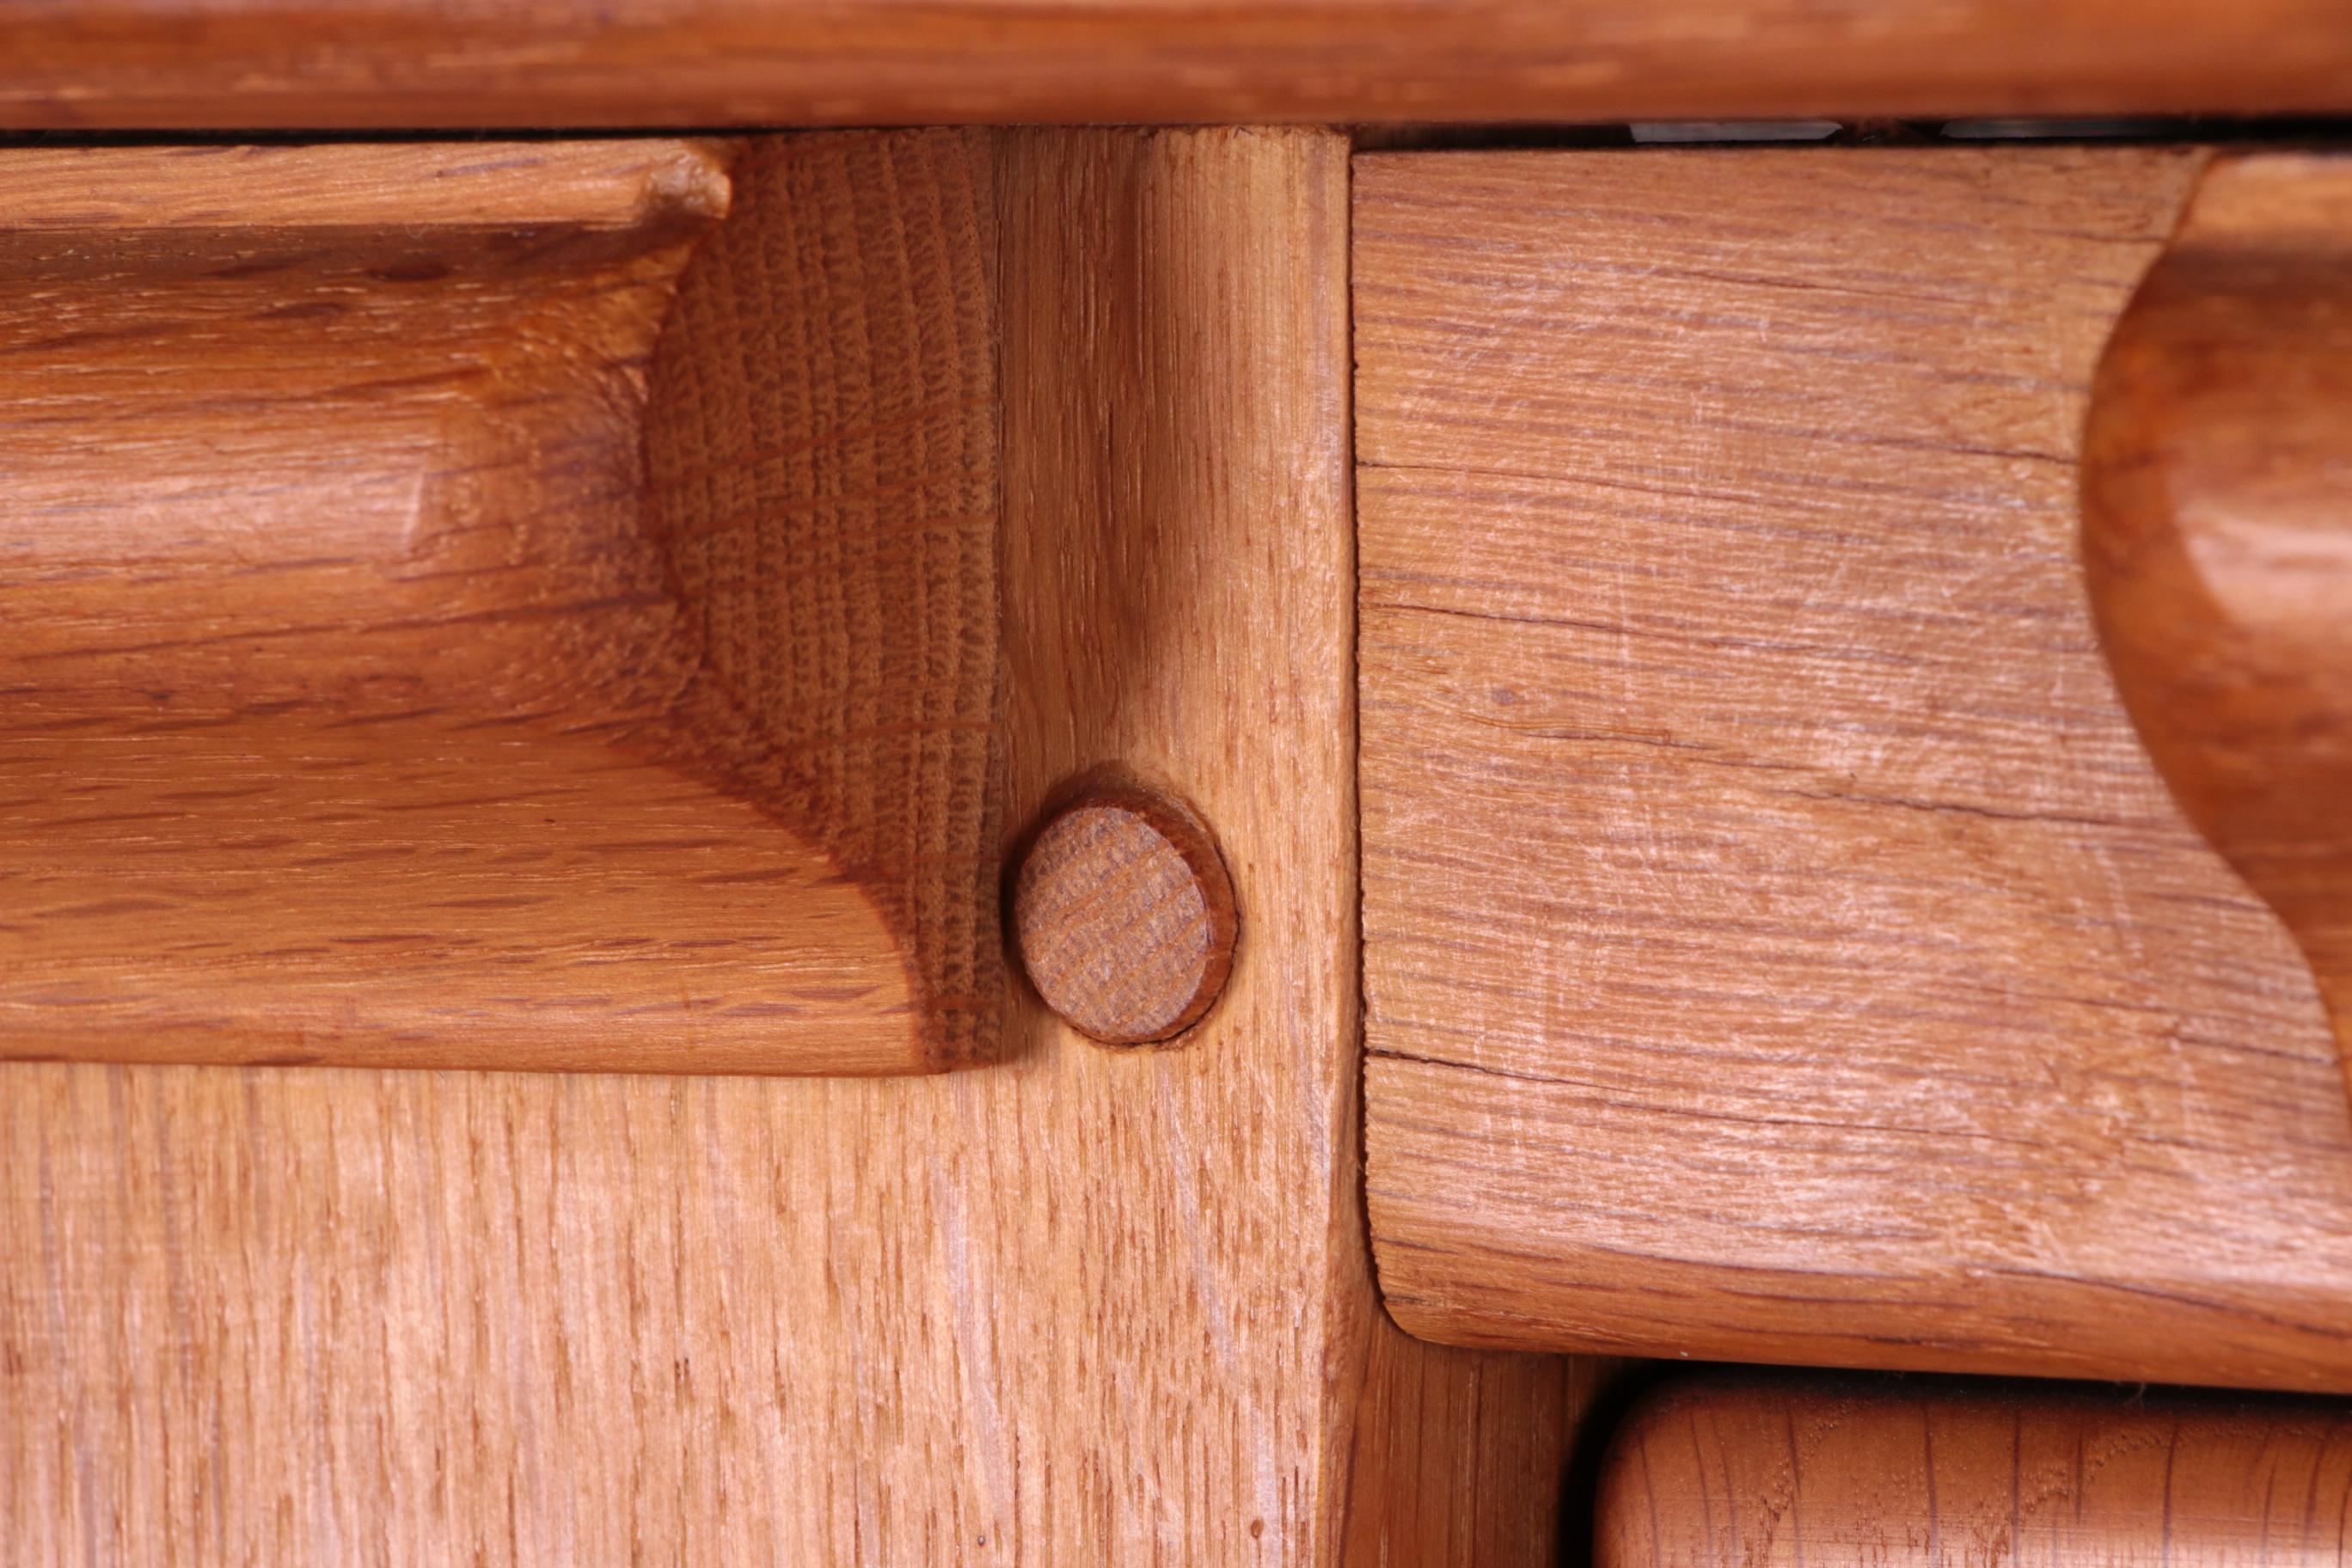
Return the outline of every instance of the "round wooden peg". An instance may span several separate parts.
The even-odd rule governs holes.
[[[1165,1041],[1192,1026],[1213,1006],[1231,971],[1239,921],[1230,878],[1207,825],[1181,802],[1121,779],[1088,786],[1055,813],[1036,836],[1016,874],[1013,904],[1015,940],[1023,965],[1047,1006],[1076,1030],[1105,1043],[1129,1045]]]

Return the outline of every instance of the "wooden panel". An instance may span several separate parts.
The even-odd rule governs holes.
[[[1651,1394],[1620,1429],[1603,1468],[1593,1558],[1596,1568],[1791,1568],[1809,1560],[1913,1568],[2002,1563],[2179,1568],[2267,1563],[2342,1563],[2347,1557],[2344,1523],[2352,1505],[2352,1412],[2336,1403],[1923,1381],[1818,1383],[1727,1377],[1693,1379]]]
[[[16,127],[612,126],[1244,121],[1564,121],[1700,116],[2343,110],[2352,107],[2352,6],[2344,0],[1256,0],[1245,5],[1165,0],[648,0],[629,5],[478,0],[13,0],[0,26],[0,124]]]
[[[2077,441],[2089,375],[2106,333],[2173,224],[2202,155],[2167,149],[1391,155],[1357,164],[1369,1197],[1385,1300],[1413,1331],[1459,1342],[1809,1363],[2352,1388],[2352,1128],[2312,980],[2284,931],[2182,820],[2140,749],[2098,653],[2074,552]]]
[[[715,149],[667,143],[26,152],[0,157],[0,584],[12,611],[1,634],[0,1055],[68,1058],[814,1072],[936,1071],[992,1050],[997,1004],[994,330],[963,153],[938,141],[877,198],[914,237],[795,236],[800,193],[762,163],[735,190]],[[854,433],[861,405],[925,400],[946,405],[954,440]],[[779,367],[762,391],[820,379],[823,404],[743,393],[743,358]],[[729,229],[690,269],[689,252],[734,203]],[[751,452],[752,434],[795,455],[781,464]]]
[[[999,236],[1010,834],[1024,831],[1068,773],[1115,761],[1177,786],[1216,831],[1233,875],[1244,934],[1218,1008],[1172,1048],[1108,1051],[1062,1029],[1026,994],[1012,1003],[1003,1066],[900,1079],[659,1079],[6,1065],[0,1082],[0,1537],[27,1558],[545,1562],[1485,1563],[1548,1563],[1561,1458],[1601,1366],[1423,1346],[1389,1325],[1373,1300],[1359,1202],[1345,142],[1324,133],[1010,135],[971,159],[975,204]],[[820,158],[878,146],[901,167],[927,143],[888,137],[792,143]],[[820,206],[891,200],[880,177],[813,183]]]
[[[2352,1068],[2352,157],[2270,153],[2221,159],[2200,184],[2181,226],[2137,295],[2103,358],[2084,440],[2084,551],[2088,588],[2105,647],[2137,728],[2189,817],[2281,915],[2309,957],[2348,1068]]]

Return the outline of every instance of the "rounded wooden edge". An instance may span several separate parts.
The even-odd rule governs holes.
[[[2075,1384],[2026,1378],[1896,1374],[1731,1366],[1673,1371],[1635,1395],[1608,1432],[1594,1490],[1591,1560],[1595,1568],[1635,1568],[1717,1560],[1722,1540],[1771,1540],[1787,1526],[1817,1542],[1876,1542],[1875,1562],[1924,1568],[1939,1562],[1928,1524],[1949,1539],[1991,1540],[2006,1525],[2011,1562],[2041,1560],[2026,1542],[2076,1541],[2096,1546],[2083,1560],[2215,1564],[2270,1555],[2294,1558],[2327,1541],[2347,1484],[2338,1464],[2352,1422],[2340,1400],[2231,1389]],[[2305,1477],[2317,1507],[2274,1509],[2275,1473]],[[1769,1548],[1748,1557],[1784,1562],[1788,1553]]]
[[[2352,785],[2352,555],[2346,474],[2352,471],[2352,157],[2249,153],[2218,159],[2206,171],[2179,225],[2115,327],[2094,377],[2080,458],[2081,555],[2085,592],[2110,673],[2147,753],[2185,815],[2294,935],[2312,966],[2352,1085],[2352,847],[2342,829]]]

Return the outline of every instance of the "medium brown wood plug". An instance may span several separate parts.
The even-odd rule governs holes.
[[[1182,802],[1125,779],[1108,779],[1087,787],[1048,818],[1019,866],[1012,901],[1015,943],[1025,971],[1048,1007],[1079,1032],[1108,1044],[1137,1045],[1168,1040],[1196,1024],[1213,1006],[1232,969],[1239,923],[1231,880],[1208,825]]]

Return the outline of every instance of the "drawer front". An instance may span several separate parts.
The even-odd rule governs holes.
[[[2014,147],[1369,156],[1359,160],[1355,208],[1370,1205],[1386,1300],[1413,1331],[1462,1342],[1845,1364],[2352,1387],[2352,1142],[2334,1046],[2307,969],[2284,931],[2184,819],[2143,751],[2100,652],[2078,564],[2078,447],[2094,366],[2136,284],[2160,252],[2207,159],[2195,149]]]

